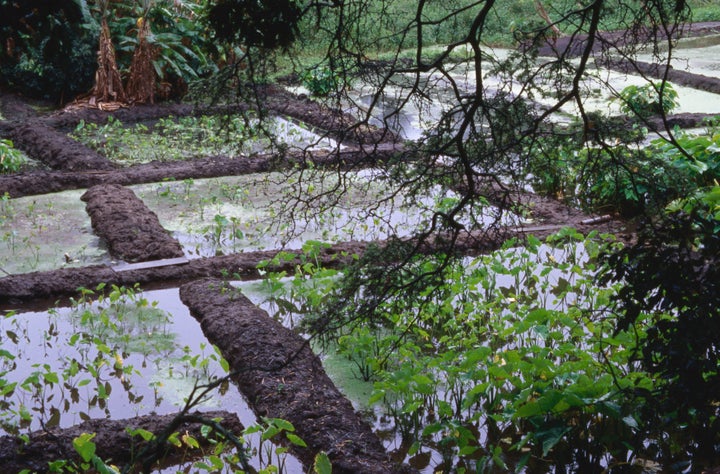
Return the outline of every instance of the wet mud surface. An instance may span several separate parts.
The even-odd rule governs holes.
[[[666,79],[672,83],[716,94],[720,94],[720,78],[707,76],[683,70],[673,68],[672,66],[653,64],[639,61],[612,61],[606,64],[610,68],[625,73],[639,74],[643,76],[658,79]]]
[[[403,152],[403,147],[399,144],[385,143],[368,150],[358,148],[333,152],[289,153],[283,156],[273,155],[260,155],[235,157],[217,156],[184,161],[164,162],[155,161],[150,163],[135,165],[127,168],[107,170],[83,170],[71,172],[61,171],[38,171],[8,175],[0,175],[0,196],[7,192],[12,198],[76,189],[82,189],[101,184],[115,184],[126,185],[159,182],[171,178],[178,180],[232,176],[285,170],[298,166],[306,166],[310,164],[337,170],[349,170],[369,167],[392,159]]]
[[[656,33],[659,40],[667,37],[661,33],[650,31],[606,31],[598,32],[592,47],[592,53],[596,54],[606,49],[618,47],[634,42],[650,42]],[[579,34],[571,36],[561,36],[557,38],[549,38],[545,44],[541,45],[538,51],[539,55],[556,57],[563,56],[570,58],[579,57],[588,46],[588,35]],[[720,34],[720,22],[699,22],[686,25],[681,29],[673,32],[673,37],[694,37]]]
[[[181,257],[185,256],[181,246],[162,226],[156,214],[147,207],[142,200],[138,198],[131,189],[115,184],[93,186],[81,198],[86,204],[86,210],[90,217],[95,234],[104,239],[112,257],[129,262],[140,262]]]
[[[263,278],[258,265],[274,258],[280,250],[249,252],[190,260],[181,264],[128,268],[99,265],[11,275],[0,278],[0,309],[9,309],[32,302],[42,306],[43,300],[49,307],[57,298],[77,297],[79,288],[96,288],[99,284],[132,286],[137,283],[144,287],[174,287],[195,279],[208,277],[238,280],[250,280]],[[620,241],[630,242],[633,237],[632,229],[626,228],[622,221],[603,217],[599,219],[579,212],[566,211],[568,208],[551,199],[538,199],[535,210],[541,218],[531,225],[488,232],[464,233],[452,237],[439,235],[417,244],[420,252],[432,253],[441,249],[446,251],[452,238],[452,250],[462,255],[477,255],[499,249],[510,237],[522,241],[528,233],[542,239],[565,227],[573,227],[584,234],[593,231],[615,233]],[[327,268],[343,268],[353,261],[353,255],[362,255],[370,245],[384,246],[386,241],[373,242],[343,242],[319,250],[318,263]],[[285,249],[286,258],[276,265],[269,266],[266,270],[293,273],[296,267],[304,263],[302,250]],[[296,255],[294,259],[288,258],[292,254]]]
[[[96,444],[96,455],[105,460],[112,460],[113,464],[123,466],[131,462],[134,453],[140,452],[147,444],[139,437],[131,438],[127,431],[140,428],[157,435],[169,427],[182,434],[187,433],[198,441],[201,446],[208,446],[208,440],[202,436],[200,419],[209,420],[219,418],[221,424],[226,431],[238,435],[242,433],[243,427],[236,414],[223,411],[194,412],[183,419],[173,415],[148,415],[130,419],[118,420],[95,419],[86,421],[71,428],[42,430],[31,433],[26,444],[11,436],[0,436],[0,472],[9,474],[20,472],[24,469],[39,473],[49,472],[48,462],[61,459],[74,461],[78,463],[82,462],[73,446],[73,439],[85,433],[96,433],[92,441]],[[160,457],[167,465],[181,461],[188,453],[187,447],[175,448],[171,443],[161,448]],[[222,435],[211,431],[209,438],[223,440]]]
[[[647,77],[657,79],[666,78],[675,84],[713,93],[720,93],[720,79],[677,69],[663,65],[652,64],[639,61],[619,60],[603,61],[603,66],[625,73],[638,74]],[[543,56],[573,58],[579,57],[588,46],[588,35],[575,35],[550,39],[538,49],[538,55]],[[607,49],[621,47],[625,44],[637,40],[636,34],[642,39],[646,35],[648,44],[652,39],[651,32],[635,32],[618,31],[614,32],[599,32],[592,46],[592,54],[596,55]],[[720,34],[720,22],[703,22],[688,25],[682,30],[675,32],[675,36],[680,35],[684,37],[695,37]]]
[[[307,97],[293,95],[288,92],[272,89],[273,93],[268,95],[266,105],[272,111],[279,114],[284,114],[325,131],[332,137],[343,143],[372,144],[391,142],[398,142],[398,137],[387,129],[380,129],[358,120],[357,117],[351,116],[318,103]]]
[[[338,390],[326,374],[319,359],[312,351],[307,341],[269,316],[238,291],[218,279],[203,279],[180,287],[180,299],[189,307],[192,315],[200,322],[203,332],[213,344],[217,345],[232,368],[234,381],[258,415],[289,420],[296,428],[296,432],[308,446],[305,448],[294,446],[290,448],[307,469],[311,469],[315,455],[321,451],[327,453],[335,473],[375,473],[410,472],[408,468],[397,466],[391,462],[381,442],[354,410],[351,404]]]
[[[28,123],[17,126],[12,131],[10,136],[14,143],[15,147],[22,149],[30,156],[56,170],[72,171],[95,170],[108,170],[116,168],[109,160],[69,137],[65,134],[47,126],[37,120],[33,120]]]

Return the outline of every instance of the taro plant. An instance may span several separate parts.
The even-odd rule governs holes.
[[[610,250],[614,244],[596,235],[585,237],[568,228],[544,243],[531,237],[524,247],[517,248],[514,241],[492,254],[448,265],[429,257],[415,260],[419,271],[429,272],[443,265],[443,280],[420,293],[402,292],[379,304],[370,317],[351,312],[327,316],[327,304],[342,287],[343,281],[331,280],[321,289],[307,285],[309,272],[302,270],[292,291],[293,307],[305,315],[304,329],[319,332],[329,349],[339,350],[361,369],[360,376],[375,380],[371,402],[381,404],[409,444],[408,456],[433,451],[441,455],[444,466],[475,471],[564,468],[584,472],[606,467],[614,468],[635,456],[642,457],[644,437],[637,414],[644,398],[630,395],[653,389],[655,381],[630,358],[645,330],[642,322],[629,331],[616,332],[614,317],[608,309],[618,286],[598,287],[595,280],[599,253]],[[388,278],[387,272],[379,272],[377,278]]]
[[[253,150],[251,142],[256,136],[256,131],[252,125],[238,117],[225,117],[206,116],[200,117],[162,118],[151,127],[142,124],[126,127],[119,121],[111,117],[105,126],[81,121],[72,133],[73,137],[112,160],[128,165],[156,160],[162,161],[179,160],[195,157],[222,154],[235,155]]]
[[[0,173],[4,174],[7,173],[15,173],[21,171],[26,164],[27,160],[22,152],[14,148],[12,140],[6,139],[0,139]]]
[[[0,198],[0,224],[6,220],[11,218],[15,213],[14,207],[12,201],[8,192],[6,190]]]
[[[144,400],[145,395],[137,382],[144,378],[138,375],[153,366],[138,344],[124,340],[118,332],[132,332],[136,339],[151,339],[157,327],[153,325],[155,306],[134,288],[100,285],[93,289],[81,289],[81,295],[71,309],[51,311],[46,326],[30,324],[27,316],[10,312],[3,316],[3,335],[0,351],[0,428],[5,432],[27,440],[26,433],[39,427],[52,428],[61,425],[68,412],[84,421],[94,417],[118,416],[115,410],[120,394],[121,402],[139,406],[152,406],[153,400]],[[130,435],[140,437],[150,445],[133,454],[144,460],[162,457],[170,444],[190,453],[207,456],[194,467],[203,472],[218,472],[217,465],[249,472],[244,441],[223,429],[216,420],[201,420],[203,437],[210,442],[208,449],[199,450],[199,441],[186,433],[169,431],[156,434],[136,429]],[[202,344],[199,353],[194,355],[187,347],[183,349],[178,368],[192,375],[195,381],[178,415],[182,417],[216,391],[227,390],[229,366],[216,347],[207,355]],[[86,433],[75,438],[73,445],[80,458],[76,461],[58,459],[50,465],[51,472],[120,472],[119,468],[96,456],[94,434]],[[283,463],[283,448],[273,449],[267,441],[280,433],[263,428],[263,456],[271,455],[273,463]],[[302,444],[291,428],[278,419],[267,425],[289,433],[283,437],[293,443]],[[260,472],[277,472],[277,467],[269,464]],[[217,377],[211,372],[219,366],[226,375]],[[159,353],[164,359],[173,356],[161,348]],[[139,350],[142,362],[134,366],[133,362]],[[129,472],[132,463],[122,467],[122,472]],[[151,323],[136,328],[143,321]]]
[[[221,214],[216,214],[213,219],[212,223],[204,228],[203,232],[215,250],[216,255],[222,255],[228,246],[231,251],[235,251],[239,240],[244,240],[244,234],[241,227],[240,219],[233,216],[227,217]]]
[[[671,200],[690,192],[698,186],[708,185],[720,175],[720,154],[716,151],[720,135],[692,136],[683,133],[676,135],[674,143],[657,138],[644,148],[631,144],[623,144],[599,146],[590,145],[580,148],[571,143],[538,142],[535,149],[537,153],[529,159],[527,168],[530,181],[537,191],[553,195],[574,205],[593,211],[611,211],[630,217],[647,211],[656,212],[662,210]]]
[[[283,419],[262,417],[261,423],[256,424],[245,429],[244,434],[245,436],[257,433],[260,434],[258,446],[253,448],[254,453],[258,456],[259,462],[261,464],[276,466],[279,472],[284,472],[285,461],[288,448],[277,443],[276,442],[282,439],[294,446],[304,448],[308,446],[295,432],[295,428],[292,423]]]
[[[618,99],[623,113],[636,116],[642,119],[646,119],[656,115],[667,114],[674,110],[678,105],[678,95],[672,85],[666,82],[658,83],[651,82],[642,86],[632,85],[625,87],[619,94]]]
[[[657,138],[642,148],[631,143],[600,146],[590,145],[580,148],[571,143],[540,140],[534,144],[533,153],[527,164],[529,179],[535,189],[590,210],[614,210],[626,215],[633,215],[646,211],[660,212],[672,200],[686,195],[700,188],[713,185],[720,177],[720,133],[711,122],[705,133],[695,134],[684,132],[674,132],[672,140]]]
[[[533,243],[522,249],[508,249],[461,266],[448,275],[448,287],[440,290],[439,295],[401,313],[387,311],[388,325],[407,337],[392,353],[383,355],[387,368],[378,374],[372,401],[385,403],[402,431],[415,439],[414,451],[429,447],[439,450],[448,462],[475,466],[480,470],[493,465],[501,469],[518,469],[541,458],[583,470],[623,452],[622,443],[601,443],[605,430],[621,433],[624,442],[635,442],[635,421],[627,416],[632,407],[622,407],[622,391],[638,383],[651,383],[642,373],[632,373],[627,380],[619,380],[616,374],[626,363],[635,339],[629,334],[612,335],[613,327],[601,310],[608,304],[612,289],[596,289],[592,277],[594,265],[576,249],[579,241],[588,246],[591,258],[597,255],[597,244],[568,232],[553,242],[559,249]],[[476,432],[487,433],[482,445]],[[525,453],[511,457],[514,451]]]
[[[342,81],[332,69],[325,65],[319,65],[305,71],[301,76],[302,83],[310,92],[313,96],[322,97],[326,97],[338,89]]]
[[[659,139],[652,141],[650,149],[652,153],[661,157],[685,179],[675,185],[677,189],[675,196],[680,196],[697,187],[710,186],[720,178],[720,130],[709,129],[707,134],[695,135],[681,132],[675,136],[675,144]]]

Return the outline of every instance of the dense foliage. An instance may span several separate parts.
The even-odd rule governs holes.
[[[237,41],[241,44],[253,47],[272,49],[289,47],[298,35],[298,26],[301,10],[295,1],[289,0],[274,0],[259,2],[252,0],[220,0],[209,10],[209,19],[219,38],[225,41]]]
[[[641,409],[650,430],[668,435],[671,442],[657,447],[663,456],[671,456],[676,449],[686,449],[694,455],[698,463],[716,464],[720,442],[720,420],[718,412],[720,387],[720,352],[717,335],[720,330],[720,188],[716,186],[693,193],[674,203],[658,224],[646,224],[640,232],[637,244],[609,257],[610,266],[605,278],[624,282],[617,297],[620,313],[617,327],[622,330],[637,327],[639,320],[643,326],[650,314],[650,327],[633,357],[641,361],[646,370],[659,376],[659,383],[645,395],[651,401]]]
[[[9,0],[1,0],[0,5],[0,16],[3,20],[0,29],[0,40],[3,46],[0,52],[0,84],[33,97],[69,100],[75,95],[86,91],[91,87],[96,66],[95,61],[97,46],[98,30],[87,9],[81,7],[81,2],[70,0],[52,2],[42,1],[29,1],[17,2]]]
[[[20,151],[14,148],[12,141],[7,139],[0,139],[0,173],[15,173],[22,170],[27,161],[25,155]]]
[[[352,360],[358,375],[375,382],[370,402],[381,403],[406,440],[409,457],[433,450],[442,454],[443,463],[435,469],[479,472],[496,468],[513,471],[529,468],[540,473],[553,465],[576,472],[598,472],[604,465],[614,470],[642,457],[642,434],[637,417],[639,400],[626,393],[653,387],[653,379],[628,361],[644,334],[640,322],[630,331],[617,331],[608,307],[619,286],[597,288],[594,277],[599,252],[610,244],[595,236],[586,238],[568,229],[549,239],[546,245],[533,238],[521,249],[508,242],[505,250],[446,266],[441,259],[419,257],[395,276],[410,287],[418,272],[437,272],[436,264],[444,268],[435,288],[426,288],[419,294],[408,291],[378,302],[373,320],[361,318],[349,308],[374,304],[359,296],[347,306],[347,311],[327,319],[322,301],[347,296],[347,280],[340,281],[308,264],[285,291],[276,295],[278,308],[308,309],[304,323],[314,334],[321,324],[327,347]],[[365,273],[365,291],[375,295],[375,287],[387,288],[385,265],[368,266],[359,263],[358,270]],[[366,259],[379,262],[372,252]]]
[[[612,144],[599,145],[596,140],[581,146],[575,141],[546,138],[534,144],[535,155],[528,160],[527,168],[530,180],[535,190],[560,198],[571,204],[591,211],[604,212],[619,212],[625,216],[658,215],[671,200],[692,194],[696,189],[710,186],[720,178],[720,134],[712,120],[708,122],[706,131],[699,133],[675,131],[667,138],[647,138],[646,131],[636,126],[628,128],[625,122],[614,123],[605,117],[596,117],[594,134],[604,141],[615,140]]]
[[[674,46],[672,37],[692,15],[686,3],[666,0],[621,3],[601,0],[548,5],[548,16],[506,28],[522,47],[502,58],[485,53],[500,19],[522,2],[416,4],[400,19],[395,2],[338,2],[305,18],[324,39],[321,62],[339,79],[331,95],[367,113],[364,119],[392,127],[399,108],[412,104],[431,125],[415,144],[422,158],[411,163],[390,163],[383,169],[392,194],[420,198],[438,190],[448,197],[417,227],[414,240],[381,246],[336,280],[303,285],[311,266],[302,268],[300,281],[278,305],[306,315],[307,330],[353,361],[359,376],[375,381],[374,401],[383,403],[408,441],[413,456],[431,448],[443,455],[442,469],[551,469],[540,460],[551,460],[554,469],[577,471],[640,471],[649,460],[698,470],[718,463],[717,404],[704,390],[715,390],[718,377],[712,336],[690,343],[677,328],[714,318],[714,298],[691,297],[692,280],[710,278],[706,292],[715,295],[716,224],[690,220],[660,227],[657,241],[646,238],[610,260],[613,286],[597,286],[593,241],[583,241],[591,259],[559,263],[579,280],[544,266],[515,260],[512,252],[536,254],[539,261],[558,259],[531,240],[523,250],[511,250],[494,260],[457,263],[453,243],[468,230],[491,240],[502,219],[477,225],[490,200],[512,210],[513,186],[522,187],[530,178],[537,187],[588,209],[627,215],[665,215],[669,202],[699,192],[716,180],[715,131],[693,136],[651,123],[653,116],[665,117],[677,104],[673,86],[644,77],[646,85],[631,87],[616,95],[625,119],[610,119],[590,110],[584,81],[599,80],[587,64],[617,55],[633,59],[640,45],[652,43],[655,62],[667,62]],[[535,47],[553,43],[558,32],[592,38],[574,49],[557,49],[558,58],[537,60]],[[289,219],[316,205],[306,170],[296,185],[302,198],[288,206]],[[344,78],[359,70],[369,95],[357,100]],[[594,31],[623,28],[624,34],[616,42],[592,45]],[[695,388],[694,394],[676,412],[669,401]],[[442,30],[452,33],[444,47],[428,50]],[[688,283],[672,288],[673,276],[685,268]],[[568,126],[555,116],[568,107],[574,119]],[[563,305],[547,298],[547,294],[573,297]],[[365,55],[385,51],[379,66]],[[427,111],[432,100],[443,102],[440,112]],[[519,285],[499,284],[502,275]],[[357,219],[373,219],[372,208]],[[589,292],[573,285],[586,280]],[[660,136],[648,145],[648,131]],[[326,194],[317,196],[317,206],[324,205]],[[547,244],[562,249],[562,238]],[[468,68],[458,67],[458,58],[465,58]]]

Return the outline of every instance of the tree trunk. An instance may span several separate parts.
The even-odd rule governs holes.
[[[96,73],[95,84],[90,101],[91,103],[116,101],[117,102],[124,102],[126,98],[116,61],[115,50],[113,45],[107,20],[103,18],[102,23],[98,55],[98,69]]]
[[[130,75],[127,86],[127,94],[130,102],[137,103],[154,103],[155,76],[155,72],[153,64],[154,54],[154,48],[147,40],[147,36],[150,32],[150,22],[144,17],[138,20],[139,27],[138,32],[138,41],[133,56],[130,69]]]
[[[556,25],[550,18],[540,0],[535,0],[536,9],[538,13],[553,31],[555,38],[559,38],[562,34],[558,27]]]

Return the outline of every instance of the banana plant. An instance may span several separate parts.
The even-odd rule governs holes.
[[[136,22],[137,34],[130,70],[130,74],[127,85],[129,98],[131,102],[143,103],[148,102],[153,103],[155,95],[155,70],[153,66],[153,58],[155,54],[155,49],[150,40],[152,34],[148,17],[150,9],[154,4],[154,0],[140,0],[139,5],[141,13]]]
[[[212,53],[216,48],[211,42],[207,33],[197,19],[200,15],[201,3],[185,1],[140,0],[135,8],[141,12],[135,25],[136,35],[125,35],[120,37],[120,49],[125,52],[133,51],[134,59],[130,69],[130,89],[138,88],[147,90],[150,83],[163,95],[171,94],[173,88],[183,87],[200,76],[217,71],[217,67],[212,60]],[[141,58],[145,62],[135,64],[135,57]],[[147,101],[148,96],[147,91],[144,98],[136,97],[140,101]],[[137,82],[133,82],[133,75],[138,76]]]
[[[91,103],[104,102],[111,101],[124,102],[126,97],[117,63],[114,45],[112,39],[108,22],[108,18],[109,0],[97,0],[97,6],[99,7],[101,19],[101,29],[99,42],[98,61],[98,67],[95,78],[95,84],[91,96]]]

